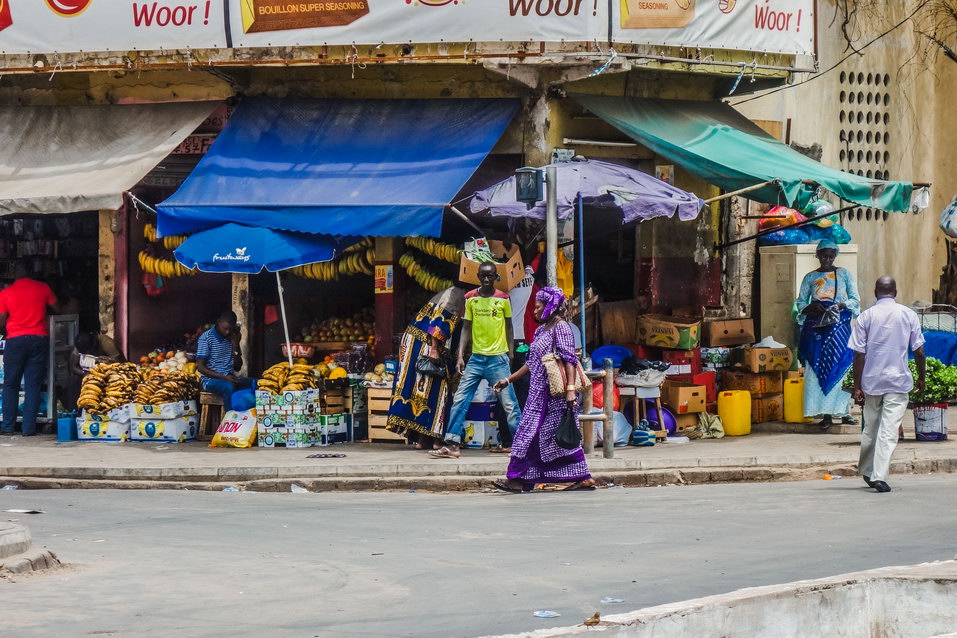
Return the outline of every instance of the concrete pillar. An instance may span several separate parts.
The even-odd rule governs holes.
[[[753,291],[757,241],[748,241],[723,249],[723,270],[722,277],[723,305],[732,317],[753,317]],[[758,231],[756,221],[745,218],[760,214],[768,207],[762,204],[757,204],[743,197],[734,197],[727,200],[727,226],[723,241],[729,241],[753,234]]]
[[[247,274],[233,273],[231,277],[231,309],[237,314],[237,325],[241,326],[242,334],[240,349],[243,361],[243,366],[239,373],[248,374],[253,334],[253,322],[252,299],[249,288],[249,278]]]
[[[376,276],[377,281],[391,270],[392,292],[381,291],[376,282],[375,307],[375,329],[376,341],[375,350],[376,360],[382,362],[392,351],[393,335],[404,330],[405,282],[404,272],[397,262],[404,249],[403,240],[385,237],[375,237]]]
[[[118,227],[118,218],[112,210],[100,210],[98,217],[98,312],[101,330],[115,339],[116,334],[116,234]]]
[[[550,126],[550,106],[546,90],[541,85],[533,89],[529,95],[524,101],[522,114],[525,124],[525,128],[523,136],[523,153],[525,157],[525,166],[542,166],[550,162],[550,150],[548,143],[548,133]]]

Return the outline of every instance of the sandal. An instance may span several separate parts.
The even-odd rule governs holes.
[[[494,454],[511,454],[511,448],[501,447],[496,447],[494,448],[490,448],[487,452]]]
[[[502,480],[500,479],[492,481],[492,485],[496,488],[502,491],[510,493],[521,493],[524,491],[522,487],[515,487],[507,480]]]
[[[586,481],[576,481],[560,491],[592,491],[597,488],[593,480],[590,484],[586,484]]]
[[[460,454],[458,451],[454,451],[446,446],[436,450],[430,451],[429,455],[434,458],[453,458],[455,459],[460,458]]]

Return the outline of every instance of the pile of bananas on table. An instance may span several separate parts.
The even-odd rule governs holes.
[[[85,376],[81,388],[80,396],[77,403],[78,407],[92,414],[103,414],[132,401],[136,390],[142,379],[141,372],[135,364],[129,363],[114,363],[106,364],[102,363],[94,366]]]
[[[257,389],[275,394],[279,394],[290,391],[298,391],[318,388],[318,380],[313,373],[313,367],[306,364],[294,364],[291,368],[288,362],[282,362],[271,367],[264,372],[261,379],[257,383]]]
[[[196,398],[200,390],[199,381],[195,375],[172,371],[152,373],[146,380],[137,387],[134,396],[134,402],[143,405],[157,405],[191,400]]]

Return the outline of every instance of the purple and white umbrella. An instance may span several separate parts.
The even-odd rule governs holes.
[[[579,193],[585,206],[621,211],[623,224],[661,217],[673,217],[676,212],[681,221],[695,220],[705,202],[692,193],[680,189],[638,170],[599,160],[584,160],[557,164],[558,219],[566,219],[577,209]],[[469,209],[473,213],[489,212],[493,216],[546,218],[546,204],[543,200],[529,210],[525,203],[516,201],[515,176],[473,194]]]

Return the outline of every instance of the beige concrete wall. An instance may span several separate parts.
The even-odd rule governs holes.
[[[938,214],[957,192],[957,123],[953,120],[954,99],[957,94],[957,63],[942,58],[930,62],[915,54],[921,45],[914,32],[914,23],[908,23],[864,50],[862,55],[853,55],[836,69],[809,82],[735,106],[751,119],[790,121],[790,141],[806,146],[817,143],[823,147],[822,162],[832,167],[887,171],[890,179],[933,183],[930,207],[921,214],[871,214],[871,219],[845,218],[845,225],[860,248],[860,285],[865,303],[873,301],[873,283],[879,275],[888,274],[898,278],[901,302],[931,299],[946,259],[945,238],[937,229]],[[850,32],[856,35],[859,47],[904,18],[916,3],[909,2],[868,3],[850,25]],[[833,20],[836,9],[832,0],[820,0],[818,14],[820,67],[826,69],[849,53],[839,29],[842,19]],[[855,131],[852,151],[878,149],[876,144],[856,143],[856,132],[888,134],[888,161],[853,163],[842,161],[841,131]],[[847,124],[848,113],[885,111],[891,116],[888,125]],[[878,107],[867,104],[867,94],[888,95],[888,105]],[[887,86],[866,83],[868,74],[890,76]],[[865,84],[849,83],[850,74],[864,74]],[[856,94],[864,93],[865,107],[858,107]],[[846,96],[853,90],[856,98],[852,105]],[[808,74],[797,75],[796,81],[808,80]],[[845,111],[845,122],[840,121],[840,111]],[[733,105],[746,97],[729,100]]]

